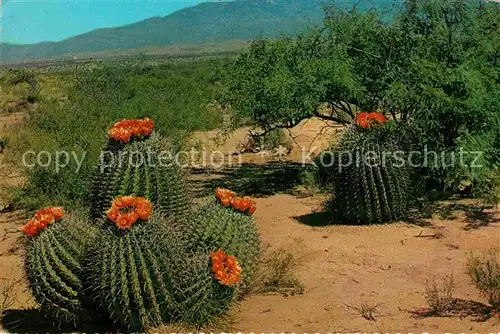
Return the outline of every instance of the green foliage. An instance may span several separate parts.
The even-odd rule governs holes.
[[[291,151],[293,145],[290,138],[286,134],[284,129],[276,129],[272,131],[265,133],[261,138],[262,145],[260,146],[267,150],[272,149],[276,149],[281,146]]]
[[[214,279],[210,269],[209,253],[187,253],[182,237],[172,224],[170,220],[161,215],[154,215],[147,222],[134,225],[130,230],[122,231],[113,226],[103,232],[95,245],[89,252],[86,274],[86,280],[89,292],[96,304],[122,328],[132,331],[142,331],[146,327],[156,326],[173,321],[182,321],[192,324],[202,324],[213,321],[215,317],[225,311],[233,299],[235,292],[234,288],[222,286]]]
[[[313,31],[296,39],[284,38],[274,42],[263,40],[254,41],[251,46],[249,52],[242,55],[233,63],[219,73],[219,80],[223,86],[218,95],[218,101],[224,105],[231,106],[236,114],[233,121],[238,122],[249,119],[264,130],[269,131],[281,127],[293,127],[302,120],[319,114],[318,110],[322,102],[326,102],[325,97],[326,92],[331,85],[348,94],[357,94],[358,89],[344,50],[340,48],[333,50],[328,50],[321,42],[323,38],[321,32]],[[340,120],[332,114],[331,119]]]
[[[124,196],[133,196],[146,198],[159,207],[171,216],[180,219],[185,218],[189,207],[189,198],[183,171],[174,159],[174,152],[166,151],[172,155],[162,154],[162,145],[161,140],[157,134],[153,133],[147,140],[130,142],[120,149],[111,141],[107,148],[103,153],[102,157],[93,177],[91,190],[88,199],[92,217],[100,219],[111,206],[111,202],[115,197]]]
[[[19,69],[21,70],[13,70],[8,72],[5,77],[6,82],[10,85],[16,85],[22,83],[28,83],[36,80],[36,76],[34,72],[29,70],[23,69]]]
[[[334,197],[330,204],[335,211],[347,222],[357,224],[371,224],[395,221],[405,217],[410,199],[409,191],[410,177],[404,158],[403,152],[399,149],[397,141],[393,139],[392,134],[384,126],[367,131],[352,127],[343,135],[336,150],[331,153],[331,161],[330,172],[333,176],[333,185]]]
[[[460,149],[464,152],[462,157],[458,154],[457,160],[461,159],[460,163],[450,172],[448,178],[450,186],[454,187],[459,183],[464,180],[471,182],[474,195],[483,197],[493,204],[497,204],[499,200],[494,198],[499,196],[498,183],[500,178],[498,168],[500,165],[500,118],[496,121],[495,130],[489,131],[479,134],[465,134],[458,142]]]
[[[185,227],[185,237],[191,247],[196,251],[206,251],[210,252],[222,249],[230,255],[234,255],[242,266],[242,278],[247,285],[252,279],[260,250],[260,241],[258,231],[255,222],[250,216],[240,213],[216,203],[208,203],[198,208],[187,220]]]
[[[286,37],[274,41],[256,40],[248,51],[220,72],[219,81],[223,87],[218,98],[222,104],[232,107],[241,120],[249,119],[266,131],[279,127],[292,127],[302,120],[313,116],[348,124],[357,111],[381,111],[408,125],[416,136],[417,150],[444,153],[449,158],[459,150],[466,138],[497,137],[500,108],[500,59],[499,38],[500,4],[494,1],[428,0],[404,1],[395,12],[389,13],[378,10],[366,11],[359,7],[348,10],[336,4],[327,9],[323,26],[302,34],[294,39]],[[446,160],[419,169],[419,179],[428,191],[433,189],[446,190],[456,176],[456,168],[449,168]],[[490,140],[480,140],[480,151],[491,151]],[[486,165],[483,170],[474,172],[487,173],[489,169]]]
[[[66,216],[62,221],[56,222],[38,235],[28,240],[25,264],[25,269],[30,288],[43,313],[58,325],[70,325],[74,326],[80,322],[86,320],[90,316],[89,305],[84,293],[82,283],[83,263],[87,249],[94,244],[98,232],[96,228],[90,225],[85,218],[74,216]]]
[[[474,283],[478,289],[488,300],[493,307],[500,309],[500,253],[498,249],[493,249],[482,257],[473,256],[469,259],[468,268],[468,272]]]
[[[24,167],[28,181],[15,200],[20,205],[36,208],[56,202],[68,208],[84,206],[92,175],[101,152],[107,141],[107,131],[117,120],[136,118],[149,117],[155,121],[155,130],[169,139],[171,149],[176,152],[182,148],[193,131],[215,129],[221,123],[221,114],[210,105],[213,99],[215,87],[209,82],[213,71],[211,62],[186,62],[173,65],[169,64],[154,66],[134,66],[128,67],[96,65],[92,68],[79,69],[76,74],[78,82],[63,82],[71,87],[68,101],[62,104],[57,101],[43,101],[36,111],[32,111],[26,121],[23,131],[15,133],[10,138],[12,161],[20,163],[25,152],[35,152],[48,151],[51,155],[51,162],[47,167],[36,164],[35,155],[28,155],[26,160],[30,165],[34,163],[34,167]],[[54,161],[58,151],[70,154],[68,165],[58,170]],[[63,72],[58,77],[74,80]],[[43,156],[42,162],[46,163],[47,157]],[[66,158],[61,156],[63,164]]]

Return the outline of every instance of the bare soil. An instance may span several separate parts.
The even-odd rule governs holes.
[[[476,203],[471,200],[452,201],[441,203],[441,214],[411,223],[400,223],[378,226],[357,226],[325,225],[328,219],[320,210],[326,195],[311,195],[302,191],[287,190],[276,187],[275,191],[253,191],[258,207],[255,218],[268,254],[271,250],[284,249],[293,254],[298,262],[296,274],[305,287],[302,294],[286,296],[280,294],[262,295],[251,295],[242,302],[236,313],[235,330],[245,332],[395,332],[500,333],[500,317],[491,310],[472,284],[465,271],[466,262],[470,252],[481,252],[500,245],[500,219],[471,214]],[[13,281],[22,276],[21,234],[18,230],[26,220],[22,212],[1,212],[0,217],[0,280]],[[454,311],[443,317],[428,316],[424,295],[426,280],[439,279],[452,274],[456,283]],[[237,186],[234,176],[224,170],[206,174],[202,171],[192,175],[191,180],[206,195],[217,182]],[[7,312],[18,314],[34,306],[24,280],[20,280],[15,290],[17,296],[15,304],[10,306]],[[319,121],[312,121],[295,130],[297,144],[310,143],[321,129]],[[4,317],[3,326],[12,332],[27,330],[19,320],[23,316],[13,317]],[[234,151],[239,141],[244,138],[245,130],[240,130],[223,145],[225,151]],[[263,158],[255,154],[245,154],[245,163],[260,164],[265,169]],[[327,146],[333,133],[319,136],[318,146]],[[215,133],[204,133],[198,137],[208,145]],[[297,160],[292,151],[289,161]],[[263,181],[269,175],[262,173]],[[212,149],[221,149],[216,144]]]

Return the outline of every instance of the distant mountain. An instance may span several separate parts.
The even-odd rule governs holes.
[[[238,0],[230,2],[205,2],[198,5],[180,10],[164,17],[155,17],[129,25],[115,28],[99,29],[58,42],[46,42],[29,45],[22,45],[6,44],[0,45],[1,60],[8,62],[69,55],[100,52],[104,51],[167,46],[177,44],[193,44],[212,43],[236,40],[248,40],[263,36],[273,37],[283,33],[288,34],[295,33],[307,24],[320,24],[324,14],[322,8],[329,3],[324,0]],[[342,5],[348,5],[358,2],[358,0],[341,0]]]

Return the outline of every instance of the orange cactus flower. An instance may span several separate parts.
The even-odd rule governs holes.
[[[251,216],[256,210],[256,206],[255,205],[251,206],[248,210],[248,212]]]
[[[64,215],[64,209],[61,207],[52,207],[50,208],[52,215],[53,215],[55,220],[57,220],[61,219]]]
[[[26,224],[22,227],[22,232],[31,237],[38,235],[41,231],[45,230],[48,226],[59,220],[63,218],[64,214],[64,211],[62,207],[49,207],[38,210],[35,214],[34,217]]]
[[[387,120],[386,116],[378,112],[373,112],[369,114],[369,118],[379,124],[382,124],[386,122]]]
[[[356,125],[363,129],[366,129],[371,128],[374,126],[380,125],[384,124],[387,120],[387,118],[382,114],[378,112],[371,112],[369,113],[365,112],[361,112],[356,115],[356,116],[354,120]]]
[[[238,197],[234,197],[231,201],[231,206],[234,210],[239,211],[243,213],[247,213],[252,214],[255,210],[255,202],[249,198],[247,197],[242,198]],[[250,210],[251,208],[254,208],[250,211]]]
[[[145,220],[149,219],[152,213],[152,205],[149,201],[145,201],[137,204],[136,209],[136,211],[140,219]]]
[[[152,211],[152,204],[146,199],[140,197],[126,196],[116,198],[112,201],[112,205],[106,212],[107,217],[111,222],[115,223],[118,228],[123,229],[128,229],[139,220],[146,221],[151,217]]]
[[[218,201],[225,207],[231,207],[235,210],[243,213],[247,213],[252,214],[256,210],[254,201],[247,197],[237,197],[235,192],[226,189],[220,188],[215,188],[215,196]]]
[[[22,228],[23,233],[29,236],[30,237],[36,236],[38,234],[38,230],[36,226],[33,224],[29,223],[25,225]]]
[[[229,198],[223,198],[221,201],[221,203],[224,205],[222,206],[229,207],[231,204],[231,199]]]
[[[223,250],[219,250],[212,253],[210,257],[212,264],[212,271],[214,278],[218,280],[221,285],[230,286],[239,283],[241,280],[241,268],[237,260],[234,256],[226,254]]]
[[[246,211],[254,204],[254,200],[253,202],[250,198],[246,197],[243,197],[245,198],[242,198],[240,206],[241,211],[245,212]]]
[[[221,188],[216,188],[215,193],[215,197],[220,201],[221,201],[226,198],[227,198],[230,200],[237,194],[233,191]]]
[[[233,209],[240,211],[241,211],[241,206],[242,198],[238,197],[234,197],[231,201],[231,205]]]
[[[109,129],[108,133],[110,137],[116,140],[124,143],[128,143],[132,137],[136,137],[141,136],[145,137],[150,135],[152,131],[154,126],[154,122],[148,118],[143,119],[133,120],[124,120],[117,122]]]

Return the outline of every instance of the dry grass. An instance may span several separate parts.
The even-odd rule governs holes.
[[[426,281],[425,294],[425,298],[430,309],[428,313],[438,316],[442,316],[448,311],[450,311],[453,306],[454,299],[453,296],[455,289],[455,285],[454,280],[452,274],[443,278],[439,285],[435,277],[433,279]]]
[[[146,330],[146,334],[162,334],[185,333],[229,333],[237,331],[236,324],[238,320],[236,316],[238,311],[237,305],[232,307],[228,313],[221,316],[214,322],[204,326],[192,326],[185,324],[179,323],[165,324],[159,327],[155,328],[150,328]]]
[[[369,321],[377,321],[375,317],[381,315],[378,311],[378,306],[379,308],[380,304],[373,305],[363,302],[361,304],[357,306],[353,305],[345,304],[346,308],[349,310],[355,311],[357,313],[365,319]]]
[[[500,249],[496,248],[491,250],[482,256],[471,255],[468,264],[468,273],[476,286],[483,296],[487,298],[491,306],[500,311]]]
[[[261,294],[278,293],[286,296],[289,295],[302,294],[304,290],[304,286],[296,276],[294,272],[298,264],[296,259],[292,253],[284,249],[279,249],[263,257],[258,267],[256,277],[254,283],[250,288],[251,293]]]
[[[5,311],[13,307],[17,300],[17,291],[16,287],[19,285],[20,279],[11,280],[5,279],[0,279],[0,322],[3,317]]]

